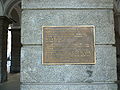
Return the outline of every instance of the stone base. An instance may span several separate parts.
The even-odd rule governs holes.
[[[89,85],[91,84],[82,85],[76,84],[78,85],[68,85],[62,84],[64,85],[21,85],[21,90],[117,90],[117,85],[115,84],[93,84]]]

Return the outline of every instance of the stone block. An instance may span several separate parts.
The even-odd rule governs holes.
[[[22,8],[25,9],[40,9],[43,8],[41,9],[47,8],[51,8],[49,9],[56,8],[96,8],[94,9],[99,8],[111,8],[109,9],[113,8],[113,0],[22,0]]]
[[[42,26],[71,26],[88,25],[94,25],[96,28],[96,44],[113,44],[115,43],[114,36],[114,26],[113,11],[111,10],[50,10],[24,10],[22,14],[22,29],[21,34],[22,32],[21,38],[22,36],[22,44],[41,44],[42,42]],[[28,0],[24,0],[26,1]]]
[[[52,83],[79,83],[83,82],[87,83],[98,82],[113,82],[117,80],[116,65],[116,48],[110,45],[96,45],[96,64],[94,65],[43,65],[41,61],[42,61],[42,47],[40,46],[24,46],[22,47],[21,58],[21,82],[28,83],[26,82],[30,83],[34,82],[39,83],[47,83],[45,82]]]
[[[117,90],[117,85],[115,84],[92,84],[94,85],[90,84],[88,85],[21,85],[21,90]]]
[[[1,1],[0,4],[0,16],[3,16],[3,7]]]

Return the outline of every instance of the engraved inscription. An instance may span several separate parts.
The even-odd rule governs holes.
[[[83,26],[63,27],[55,26],[57,27],[47,26],[49,27],[45,26],[47,27],[43,27],[43,64],[95,64],[95,53],[94,32],[94,26]]]

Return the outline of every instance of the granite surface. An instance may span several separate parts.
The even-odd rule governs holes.
[[[21,90],[117,90],[117,85],[115,84],[95,84],[97,85],[93,84],[94,85],[90,84],[89,85],[85,84],[87,85],[23,85],[21,86]]]
[[[95,27],[95,34],[96,44],[113,44],[115,43],[114,36],[114,26],[113,11],[111,10],[24,10],[22,13],[22,29],[21,34],[22,40],[22,44],[41,44],[42,42],[42,26],[72,26],[89,25],[94,25]]]
[[[44,83],[48,82],[51,83],[55,82],[64,83],[73,83],[90,82],[108,82],[115,81],[117,80],[116,71],[116,48],[110,45],[96,45],[96,64],[94,65],[43,65],[42,62],[42,47],[40,46],[26,46],[22,47],[21,58],[21,82],[27,83],[28,82]]]
[[[103,8],[112,9],[113,7],[113,0],[22,0],[22,8],[25,9],[37,9],[46,8],[50,9],[51,8],[95,8],[93,9],[100,8],[98,9]]]

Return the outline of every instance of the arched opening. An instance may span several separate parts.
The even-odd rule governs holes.
[[[9,29],[8,33],[9,31],[8,35],[9,39],[8,37],[8,51],[9,51],[7,55],[8,56],[7,58],[12,60],[10,60],[11,62],[10,71],[11,73],[15,73],[20,72],[20,54],[21,44],[21,40],[20,36],[21,38],[21,31],[20,33],[21,29],[20,31],[21,27],[20,29],[21,24],[20,26],[21,20],[21,2],[16,2],[11,8],[10,10],[9,8],[9,12],[6,12],[7,16],[13,21],[13,23],[9,25]]]
[[[12,22],[12,24],[9,24],[8,30],[7,33],[7,38],[8,36],[7,41],[7,66],[6,64],[8,75],[7,73],[8,80],[7,78],[7,82],[2,83],[2,85],[0,85],[0,89],[3,90],[20,90],[20,79],[19,81],[20,77],[20,61],[21,45],[21,1],[19,0],[1,0],[2,3],[4,7],[3,6],[4,10],[4,16],[7,16]]]

